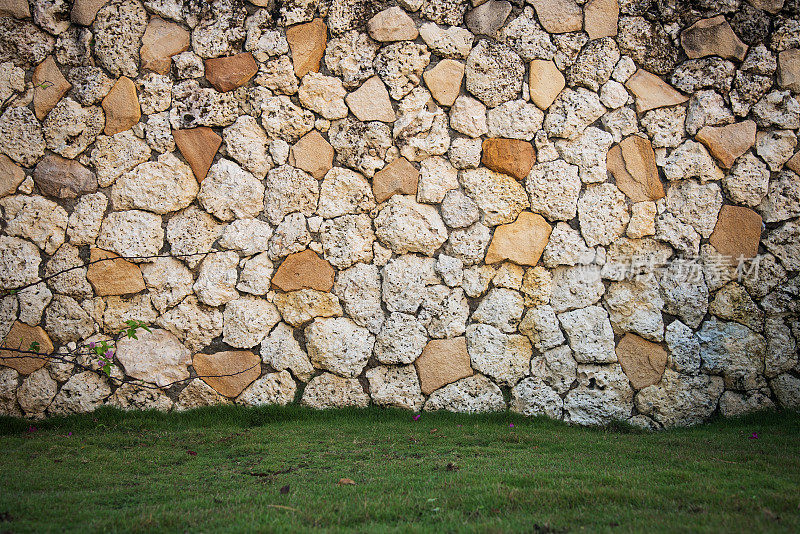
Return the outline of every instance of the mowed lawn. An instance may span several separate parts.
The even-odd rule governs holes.
[[[468,416],[423,413],[416,422],[410,413],[379,409],[314,412],[296,407],[261,409],[220,407],[184,413],[123,413],[115,410],[33,423],[15,419],[0,419],[0,532],[348,532],[789,532],[800,532],[800,414],[770,412],[693,428],[651,433],[626,428],[588,429],[507,414]],[[339,484],[340,479],[351,479],[355,485]]]

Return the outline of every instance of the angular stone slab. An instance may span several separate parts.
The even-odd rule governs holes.
[[[287,292],[303,289],[311,289],[328,292],[333,288],[335,270],[327,261],[321,258],[313,250],[307,249],[301,252],[289,255],[281,264],[272,279],[272,286],[282,291]]]
[[[419,358],[414,363],[420,378],[420,386],[423,394],[428,395],[443,386],[473,375],[465,336],[448,339],[435,339],[428,342]]]
[[[485,264],[491,264],[508,260],[520,265],[536,266],[547,244],[552,228],[541,215],[523,211],[513,223],[500,225],[496,228],[491,242],[488,248],[485,259]]]
[[[205,127],[199,127],[195,128],[178,130],[172,130],[172,134],[178,148],[190,166],[198,182],[202,182],[206,176],[213,162],[214,157],[222,143],[222,138],[214,132],[211,128]]]

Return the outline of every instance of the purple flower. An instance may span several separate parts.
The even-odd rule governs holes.
[[[90,342],[88,345],[88,346],[90,349],[94,349],[96,345],[95,342]]]
[[[108,350],[104,353],[104,357],[109,358],[109,360],[112,356],[113,358],[114,352],[113,350]]]
[[[68,436],[72,436],[72,432],[70,432],[72,431],[68,432]]]
[[[509,423],[509,428],[513,428],[516,426],[512,423]]]
[[[759,439],[758,433],[754,432],[749,436],[749,439],[753,440],[755,439]]]
[[[419,414],[415,415],[414,415],[412,419],[414,420],[412,421],[416,421],[420,419],[421,415]]]

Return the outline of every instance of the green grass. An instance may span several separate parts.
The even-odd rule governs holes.
[[[263,409],[219,407],[179,414],[101,412],[33,423],[37,431],[28,432],[29,421],[0,418],[0,532],[219,532],[264,531],[453,532],[651,532],[668,531],[745,532],[800,532],[800,414],[764,413],[693,428],[651,433],[625,428],[587,429],[506,414],[479,416],[425,414],[415,423],[408,412],[381,410],[314,412],[299,408]],[[357,485],[336,485],[340,478],[352,478]]]

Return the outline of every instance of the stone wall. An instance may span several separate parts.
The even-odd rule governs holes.
[[[78,355],[75,365],[0,352],[0,413],[33,417],[87,411],[106,404],[128,409],[182,409],[216,403],[302,404],[318,408],[373,405],[468,412],[506,409],[588,425],[620,420],[651,428],[699,423],[713,415],[800,405],[800,320],[800,154],[795,153],[800,122],[800,11],[797,0],[526,0],[249,0],[0,0],[0,211],[0,286],[7,290],[0,301],[0,337],[8,347]],[[130,318],[146,322],[153,330],[118,341],[110,378],[81,349],[115,336]]]

